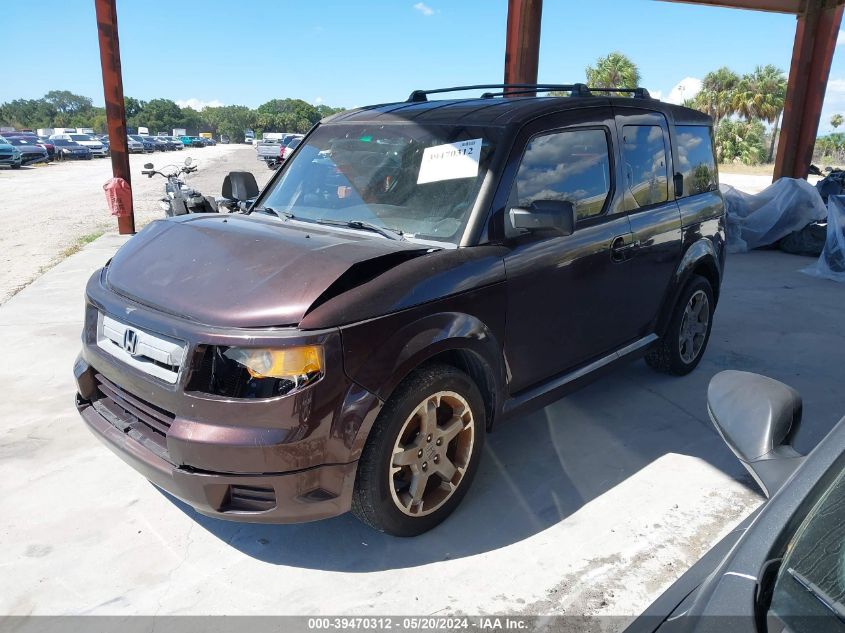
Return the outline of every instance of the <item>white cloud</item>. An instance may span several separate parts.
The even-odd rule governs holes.
[[[412,7],[421,13],[425,16],[431,16],[435,14],[435,10],[430,7],[422,2],[418,2]]]
[[[833,114],[845,114],[845,78],[831,78],[828,83],[819,124],[819,134],[832,133],[833,129],[830,123],[830,119]]]
[[[317,96],[314,100],[314,104],[317,105],[321,105],[324,101],[322,97],[321,96]]]
[[[693,77],[686,77],[673,87],[666,99],[667,103],[680,104],[685,100],[694,98],[701,89],[702,83],[700,79]]]
[[[836,45],[837,47],[842,44],[845,43],[845,31],[840,30],[838,33]]]
[[[663,94],[662,96],[662,91],[658,90],[650,90],[648,91],[652,98],[659,100],[662,100]]]
[[[205,101],[197,98],[188,98],[190,99],[176,100],[176,104],[180,107],[188,107],[200,111],[207,107],[220,107],[225,105],[222,101],[216,100]]]

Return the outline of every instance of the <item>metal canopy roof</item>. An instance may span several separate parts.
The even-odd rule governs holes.
[[[662,0],[660,1],[723,7],[755,10],[781,13],[798,14],[802,12],[807,1],[819,1],[819,0]],[[825,0],[821,0],[820,5]]]

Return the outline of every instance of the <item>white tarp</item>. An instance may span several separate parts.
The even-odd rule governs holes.
[[[790,233],[800,230],[812,222],[824,219],[827,214],[824,204],[816,188],[803,179],[781,178],[758,194],[750,194],[740,191],[729,185],[719,185],[725,201],[727,228],[727,244],[728,252],[737,253],[773,244]]]
[[[830,279],[841,282],[845,282],[845,231],[845,196],[840,195],[836,196],[830,195],[828,199],[827,220],[827,233],[824,248],[818,260],[814,265],[802,270],[805,274]]]

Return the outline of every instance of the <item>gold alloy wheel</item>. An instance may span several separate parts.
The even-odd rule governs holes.
[[[467,401],[458,393],[447,391],[440,391],[424,399],[407,418],[394,444],[389,472],[389,484],[392,498],[396,507],[406,515],[417,517],[427,515],[442,507],[458,488],[466,472],[472,453],[475,437],[475,420]]]
[[[704,291],[698,289],[690,298],[685,310],[680,329],[679,338],[679,347],[682,360],[688,364],[694,361],[701,351],[708,329],[710,317],[708,297]]]

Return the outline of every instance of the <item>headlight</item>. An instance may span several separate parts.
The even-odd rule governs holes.
[[[238,348],[229,348],[222,354],[245,367],[252,378],[272,378],[285,379],[294,381],[322,371],[322,348],[315,346],[304,346],[300,347],[275,349],[267,348],[260,349]]]
[[[243,398],[268,398],[293,393],[319,380],[324,374],[324,352],[322,347],[311,345],[282,348],[207,347],[202,353],[199,365],[190,380],[188,389],[226,397]]]

